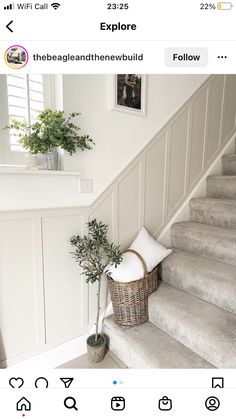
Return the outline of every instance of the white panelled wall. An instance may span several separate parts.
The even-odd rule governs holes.
[[[211,76],[194,94],[121,174],[91,206],[62,209],[4,211],[0,212],[0,360],[3,367],[85,334],[94,322],[96,286],[87,286],[80,274],[79,268],[71,256],[69,241],[72,234],[83,234],[86,230],[86,222],[95,217],[110,225],[110,238],[126,248],[134,238],[141,226],[145,225],[151,233],[157,237],[168,223],[235,132],[236,102],[236,76]],[[103,306],[106,306],[107,294],[105,285],[103,291]]]

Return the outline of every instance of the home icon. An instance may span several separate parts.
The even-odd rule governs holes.
[[[16,410],[19,411],[30,411],[31,409],[31,403],[24,397],[22,398],[17,402],[16,406]]]

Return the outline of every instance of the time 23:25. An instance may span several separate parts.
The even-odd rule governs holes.
[[[107,9],[110,10],[125,10],[129,9],[129,4],[127,3],[107,3]]]

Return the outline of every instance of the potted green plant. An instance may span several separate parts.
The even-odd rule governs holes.
[[[14,119],[12,119],[10,124],[7,128],[13,130],[14,135],[17,135],[19,139],[19,143],[28,151],[31,156],[39,156],[41,163],[41,169],[57,170],[58,158],[57,148],[59,147],[72,155],[79,150],[88,150],[92,149],[93,141],[89,135],[80,135],[80,127],[74,123],[74,119],[78,117],[81,113],[73,112],[66,117],[63,111],[54,110],[50,109],[46,109],[39,114],[35,123],[30,125],[25,121]]]
[[[88,236],[80,237],[82,236],[72,236],[70,240],[71,244],[76,249],[72,253],[82,269],[82,273],[85,277],[87,283],[93,284],[97,282],[98,286],[97,293],[97,302],[96,329],[95,334],[90,335],[87,340],[87,347],[89,360],[93,362],[100,362],[104,357],[106,349],[106,336],[99,332],[100,305],[101,283],[105,267],[109,264],[114,264],[116,267],[122,260],[122,254],[119,247],[112,243],[110,243],[107,237],[108,226],[94,219],[87,223],[88,229]]]

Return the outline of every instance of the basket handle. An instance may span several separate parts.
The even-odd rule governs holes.
[[[126,252],[132,253],[136,255],[138,257],[142,264],[144,271],[144,277],[146,278],[148,276],[148,272],[146,264],[143,258],[138,252],[134,250],[129,248],[129,249],[126,250]]]

